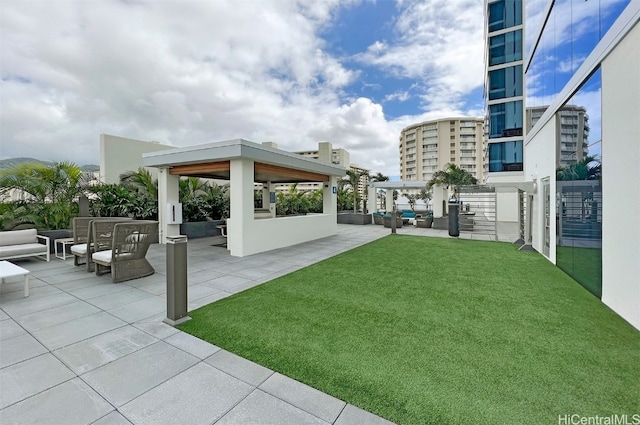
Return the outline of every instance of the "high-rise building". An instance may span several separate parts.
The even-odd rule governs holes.
[[[406,127],[402,130],[399,141],[400,167],[400,173],[402,181],[427,181],[431,179],[436,171],[444,169],[448,163],[456,164],[462,169],[469,172],[481,182],[483,178],[483,125],[485,121],[481,118],[455,117],[423,122]]]
[[[564,105],[557,113],[559,119],[556,120],[556,163],[556,168],[565,168],[577,163],[584,159],[588,155],[589,125],[589,117],[585,108],[581,106],[571,105]],[[526,116],[527,130],[531,129],[542,116],[547,109],[549,105],[537,107],[526,107]]]
[[[487,141],[486,182],[493,182],[522,180],[523,162],[523,131],[524,113],[523,102],[524,98],[523,73],[523,27],[523,0],[488,0],[486,6],[486,70],[485,94],[487,101]]]

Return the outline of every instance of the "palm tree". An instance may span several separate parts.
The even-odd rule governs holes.
[[[22,163],[0,172],[0,195],[18,195],[21,199],[12,202],[13,206],[10,216],[2,217],[4,227],[25,223],[33,223],[40,229],[64,229],[69,228],[71,218],[78,214],[78,197],[86,190],[86,183],[82,169],[72,162],[65,161],[61,162],[55,162],[50,165],[37,163]]]
[[[350,185],[353,193],[353,203],[354,213],[357,213],[358,201],[359,195],[358,190],[358,186],[360,181],[363,176],[368,176],[368,172],[364,171],[360,172],[353,170],[347,170],[347,178],[346,182]]]
[[[431,190],[432,187],[436,185],[444,186],[448,189],[452,187],[455,194],[457,190],[457,186],[469,185],[473,185],[477,184],[477,179],[472,174],[467,171],[462,169],[454,164],[450,163],[446,165],[444,170],[440,170],[435,172],[431,180],[427,184],[427,190]]]
[[[558,168],[556,172],[556,179],[559,181],[584,180],[599,180],[601,177],[601,164],[596,156],[591,156],[589,155],[576,163],[563,167]],[[595,164],[590,166],[593,162]]]

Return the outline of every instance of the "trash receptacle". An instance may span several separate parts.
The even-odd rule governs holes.
[[[459,204],[456,199],[455,201],[450,200],[448,204],[448,224],[449,236],[458,237],[460,233],[459,226]]]

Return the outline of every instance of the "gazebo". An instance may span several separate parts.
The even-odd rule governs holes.
[[[241,257],[288,246],[333,235],[337,233],[337,180],[346,174],[345,168],[242,139],[165,150],[143,154],[143,166],[158,169],[159,237],[161,243],[166,243],[167,236],[176,236],[180,234],[180,210],[178,206],[179,180],[181,176],[188,176],[226,180],[230,181],[230,216],[227,222],[227,244],[231,255]],[[298,182],[322,182],[323,192],[323,213],[298,216],[276,217],[275,184]],[[263,208],[258,211],[254,210],[254,198],[255,182],[263,185]]]

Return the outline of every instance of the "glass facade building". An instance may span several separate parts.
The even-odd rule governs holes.
[[[523,0],[499,0],[487,2],[487,80],[485,86],[486,96],[488,100],[487,115],[488,144],[487,149],[489,180],[492,173],[521,172],[523,168],[522,142],[524,122],[523,95],[523,53],[524,49],[523,32]]]

